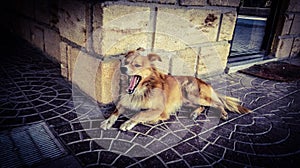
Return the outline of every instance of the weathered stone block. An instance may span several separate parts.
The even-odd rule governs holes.
[[[176,4],[177,2],[177,0],[130,0],[130,1],[135,2],[139,2],[154,3],[169,4]]]
[[[209,75],[210,72],[208,71],[207,66],[206,64],[199,60],[198,67],[197,65],[198,70],[197,77],[201,78],[207,75]]]
[[[62,76],[68,79],[68,52],[67,54],[68,50],[68,45],[64,42],[60,42],[60,60],[61,74]]]
[[[68,78],[72,83],[76,85],[84,92],[91,97],[99,102],[104,103],[109,103],[116,99],[119,94],[119,89],[120,77],[119,68],[120,64],[119,60],[102,61],[98,58],[91,56],[84,52],[70,46],[66,46],[65,43],[61,43],[61,48],[65,50],[68,59],[67,70],[65,69],[65,65],[61,64],[63,76],[66,73],[68,73]],[[60,58],[63,58],[64,53]]]
[[[188,47],[189,45],[188,46],[187,42],[183,41],[180,38],[180,37],[169,34],[163,33],[158,33],[158,31],[155,35],[154,50],[161,49],[168,51],[175,51],[184,49]]]
[[[207,5],[207,0],[180,0],[180,4],[182,5],[197,6],[203,6]]]
[[[290,0],[288,9],[287,10],[287,11],[294,12],[299,12],[300,10],[300,4],[299,0]]]
[[[14,24],[14,28],[17,33],[23,38],[29,42],[31,42],[32,39],[34,35],[35,34],[31,33],[33,23],[28,20],[24,18],[20,18],[19,16],[18,21],[18,23],[12,23]]]
[[[292,25],[290,32],[290,34],[300,34],[300,14],[295,14],[295,15]]]
[[[117,54],[140,47],[149,48],[151,45],[151,41],[152,33],[148,33],[151,29],[150,16],[150,7],[131,6],[119,4],[108,4],[110,5],[97,4],[94,8],[94,15],[93,26],[94,30],[93,34],[94,48],[97,53],[105,56]]]
[[[35,1],[35,6],[39,7],[37,8],[36,8],[34,12],[35,12],[35,17],[37,21],[44,23],[49,24],[49,21],[50,17],[49,19],[50,14],[49,11],[50,7],[49,5],[49,1]]]
[[[285,58],[289,57],[290,53],[292,48],[293,40],[292,38],[287,38],[285,39],[281,39],[279,40],[279,44],[278,44],[275,56],[278,58]]]
[[[61,57],[60,50],[60,37],[58,33],[50,29],[44,29],[44,36],[45,52],[51,56],[54,57],[56,61],[61,62],[60,55]]]
[[[222,19],[222,23],[219,36],[219,41],[228,41],[232,39],[234,30],[237,17],[237,13],[234,9],[234,11],[224,13]]]
[[[193,48],[189,47],[189,48],[184,49],[176,52],[176,55],[172,56],[171,61],[170,73],[173,75],[179,75],[190,76],[194,76],[198,57],[198,48]]]
[[[51,26],[55,26],[57,24],[58,20],[58,1],[52,1],[46,0],[44,1],[35,1],[35,19],[39,22],[44,23]]]
[[[293,21],[294,15],[295,14],[288,14],[284,15],[284,23],[281,35],[286,35],[290,34],[290,29]]]
[[[67,62],[68,72],[68,78],[71,82],[73,78],[73,73],[75,68],[77,59],[79,54],[80,54],[80,50],[76,48],[74,48],[68,45],[67,48],[66,52],[67,54],[67,58],[68,64]]]
[[[73,61],[72,74],[72,83],[76,84],[78,87],[88,95],[96,100],[97,98],[97,92],[96,88],[97,84],[101,84],[102,83],[98,83],[97,79],[98,69],[99,71],[100,60],[90,56],[87,54],[83,52],[79,52],[77,56],[75,56],[77,60],[70,60]]]
[[[86,19],[85,21],[86,14],[86,10],[85,3],[81,1],[63,0],[65,1],[60,1],[59,8],[58,18],[59,18],[58,22],[56,26],[57,26],[62,36],[79,45],[84,46],[85,46],[86,38]]]
[[[93,29],[92,36],[88,37],[88,41],[92,41],[92,45],[91,47],[96,53],[100,54],[102,53],[101,49],[102,49],[101,45],[102,41],[102,36],[103,29],[102,31],[103,19],[103,5],[100,3],[98,3],[93,6],[93,14],[92,19],[93,17],[92,24]],[[91,40],[89,40],[89,38],[93,39]]]
[[[100,63],[98,70],[99,70],[96,77],[97,80],[96,85],[96,92],[97,100],[102,103],[106,103],[104,104],[110,103],[113,101],[117,100],[118,97],[120,93],[120,69],[119,71],[120,64],[119,60],[111,60],[109,61],[105,61]]]
[[[294,39],[294,44],[293,42],[292,50],[290,55],[291,57],[300,56],[300,37],[298,37]]]
[[[158,70],[166,74],[169,73],[170,73],[170,62],[172,57],[176,55],[176,52],[172,52],[160,49],[158,49],[151,51],[151,50],[143,52],[142,55],[146,55],[145,56],[149,54],[150,53],[154,53],[160,56],[160,57],[162,61],[154,61],[153,63],[155,67],[157,67]]]
[[[230,48],[230,44],[224,42],[222,43],[217,43],[200,47],[200,53],[198,69],[198,75],[203,75],[203,74],[207,75],[217,73],[222,73],[226,67],[227,63],[227,59],[229,54]]]
[[[157,19],[155,39],[154,48],[166,48],[171,51],[184,49],[188,46],[206,42],[215,41],[217,37],[220,15],[220,11],[216,10],[199,9],[183,8],[158,8]]]
[[[136,49],[140,47],[146,48],[150,48],[151,46],[151,37],[152,33],[147,32],[143,32],[130,34],[130,33],[126,35],[124,33],[116,31],[110,30],[104,30],[103,34],[104,36],[105,37],[100,45],[102,46],[102,55],[106,56],[119,54],[122,53],[126,53],[127,51]]]
[[[177,2],[177,0],[158,0],[158,3],[167,4],[176,4]]]
[[[35,8],[34,1],[36,0],[32,0],[24,1],[21,0],[17,1],[16,9],[17,11],[15,12],[19,12],[23,15],[31,18],[35,18]]]
[[[61,77],[62,75],[66,80],[68,77],[68,68],[64,67],[62,63],[60,69],[61,73]]]
[[[42,51],[45,51],[44,44],[44,29],[41,27],[35,24],[32,24],[31,29],[31,41],[33,45],[34,45]]]
[[[215,6],[229,6],[238,7],[240,3],[240,0],[209,0],[209,4]]]
[[[68,52],[67,54],[68,50],[68,46],[67,43],[61,41],[59,44],[60,48],[60,63],[64,65],[63,66],[67,68],[68,66]]]

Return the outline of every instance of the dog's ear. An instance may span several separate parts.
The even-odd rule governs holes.
[[[145,51],[145,49],[141,47],[140,47],[135,50],[137,51]]]
[[[123,55],[125,55],[125,59],[126,58],[130,56],[136,52],[132,50],[130,51]]]
[[[137,51],[145,51],[145,49],[141,47],[137,48],[136,50],[132,50],[128,52],[125,54],[124,53],[125,57],[125,58],[130,56],[136,52]]]
[[[162,62],[162,61],[159,55],[151,53],[147,55],[147,56],[150,62],[151,61],[152,62],[157,60],[161,62]]]

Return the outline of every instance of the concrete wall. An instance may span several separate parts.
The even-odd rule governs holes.
[[[216,73],[222,73],[225,69],[230,48],[230,42],[232,38],[237,16],[237,10],[240,0],[228,0],[224,1],[216,0],[144,0],[104,1],[106,2],[75,0],[12,0],[5,7],[2,19],[5,27],[13,31],[44,52],[61,65],[61,74],[78,86],[87,94],[102,103],[109,103],[119,94],[120,86],[119,61],[116,56],[139,47],[145,48],[147,52],[155,52],[161,55],[163,62],[156,64],[161,71],[175,75],[184,75],[199,76]],[[299,52],[299,37],[291,38],[281,38],[280,46],[277,52],[277,56],[294,55]],[[293,13],[294,10],[299,11],[291,6],[288,11],[288,15],[282,35],[290,35],[299,34],[297,27],[299,20],[299,13]],[[288,55],[286,47],[290,49]]]

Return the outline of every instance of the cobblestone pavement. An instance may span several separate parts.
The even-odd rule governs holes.
[[[21,40],[12,40],[2,47],[0,73],[0,129],[4,130],[45,121],[50,129],[64,145],[69,152],[77,158],[83,167],[129,167],[208,167],[212,166],[219,167],[295,167],[299,165],[300,147],[300,80],[288,83],[271,81],[236,73],[229,75],[223,75],[206,79],[220,92],[240,98],[248,108],[253,109],[253,113],[241,115],[230,113],[227,121],[220,120],[218,114],[213,109],[209,109],[205,115],[201,115],[195,122],[188,117],[191,109],[183,108],[169,120],[155,125],[137,125],[132,131],[124,132],[119,131],[117,127],[126,120],[126,115],[120,118],[114,128],[106,131],[100,129],[99,126],[110,106],[103,107],[98,105],[79,92],[60,76],[59,66],[46,59],[40,52],[32,48],[25,42]]]

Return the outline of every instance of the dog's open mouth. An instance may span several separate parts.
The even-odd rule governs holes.
[[[137,75],[133,75],[135,76],[131,76],[130,79],[129,85],[127,89],[127,93],[130,94],[134,93],[135,90],[141,80],[141,76]]]

